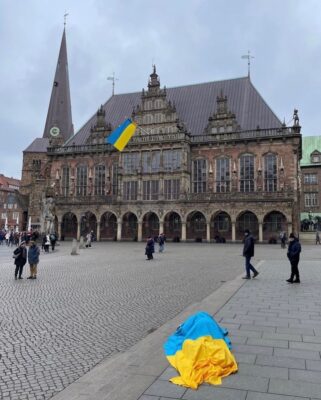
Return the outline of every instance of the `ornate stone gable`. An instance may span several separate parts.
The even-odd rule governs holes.
[[[235,114],[231,112],[228,108],[227,101],[227,96],[224,96],[222,90],[220,94],[217,98],[217,111],[213,115],[209,117],[208,124],[205,129],[205,134],[214,134],[218,135],[223,134],[229,132],[233,132],[241,130],[241,127],[238,125]]]
[[[173,133],[186,132],[186,128],[183,122],[179,118],[177,114],[175,105],[171,101],[167,99],[166,86],[162,90],[160,87],[160,81],[156,72],[156,68],[154,65],[153,71],[149,78],[148,91],[142,90],[141,100],[141,104],[136,106],[132,113],[132,118],[138,125],[137,132],[136,134],[143,136],[151,134],[151,135],[158,134],[169,134]]]
[[[90,135],[85,143],[93,145],[98,144],[104,144],[105,142],[105,138],[109,135],[112,130],[112,128],[111,124],[106,122],[105,117],[105,110],[104,110],[102,105],[101,105],[96,114],[96,121],[95,125],[91,127],[90,134]]]

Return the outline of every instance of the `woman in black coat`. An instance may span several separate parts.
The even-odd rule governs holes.
[[[153,259],[154,247],[154,240],[150,237],[148,237],[145,250],[145,255],[147,256],[147,260],[149,260]]]
[[[15,272],[15,280],[16,278],[16,281],[19,274],[19,279],[23,279],[22,276],[23,268],[26,263],[27,259],[27,251],[24,240],[20,244],[20,245],[14,252],[14,257],[15,259],[14,264],[16,265]]]

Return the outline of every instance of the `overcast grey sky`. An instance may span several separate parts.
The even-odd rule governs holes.
[[[116,84],[116,93],[134,92],[146,88],[152,64],[156,64],[162,85],[169,87],[247,76],[247,61],[241,58],[249,49],[254,57],[251,67],[251,80],[267,103],[281,120],[291,121],[294,108],[298,108],[303,135],[321,135],[319,126],[321,85],[321,1],[317,0],[89,0],[0,0],[0,45],[1,51],[0,74],[0,107],[1,161],[0,174],[21,178],[22,152],[36,137],[42,137],[63,29],[63,16],[66,10],[69,14],[66,28],[73,121],[76,132],[111,94],[111,82],[106,79],[114,71],[118,80]]]

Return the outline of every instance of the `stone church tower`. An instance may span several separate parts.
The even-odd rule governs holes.
[[[50,147],[62,146],[74,133],[72,118],[67,53],[66,38],[66,33],[64,28],[52,89],[49,106],[42,138],[36,138],[31,144],[23,153],[23,159],[22,180],[21,193],[29,197],[28,217],[31,218],[32,228],[42,231],[44,230],[43,210],[46,199],[52,196],[54,191],[50,180],[51,168],[51,161],[47,156],[47,149]]]

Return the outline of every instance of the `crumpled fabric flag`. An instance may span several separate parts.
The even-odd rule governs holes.
[[[222,378],[238,371],[236,360],[230,350],[231,342],[227,335],[227,330],[220,327],[211,315],[205,312],[199,312],[187,319],[184,323],[179,326],[174,334],[170,336],[164,346],[165,354],[170,364],[179,372],[180,375],[169,380],[173,383],[195,389],[203,382],[216,385],[221,383]]]

